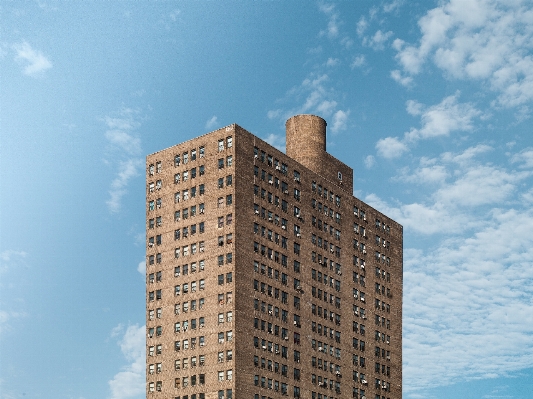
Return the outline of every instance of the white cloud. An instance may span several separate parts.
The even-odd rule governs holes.
[[[205,127],[208,130],[210,130],[216,127],[218,123],[217,116],[213,116],[206,122]]]
[[[0,253],[0,276],[5,273],[14,273],[20,276],[23,268],[26,269],[26,264],[25,260],[28,256],[28,252],[17,250],[5,250]],[[23,310],[14,310],[14,307],[19,307],[23,302],[18,301],[14,302],[0,303],[1,308],[0,311],[0,334],[1,334],[12,329],[10,322],[15,319],[19,319],[28,316],[27,312]],[[0,289],[7,294],[5,291],[13,284],[13,278],[14,274],[12,274],[10,278],[0,278]],[[8,299],[8,295],[4,295],[4,299]]]
[[[352,69],[364,66],[366,62],[366,60],[365,55],[361,54],[355,56],[351,64],[350,65]]]
[[[368,156],[364,158],[364,164],[366,169],[370,169],[374,166],[376,162],[374,156],[370,155],[368,155]]]
[[[129,160],[119,162],[119,170],[115,179],[113,179],[109,192],[110,197],[106,202],[109,210],[113,213],[119,212],[121,208],[121,202],[122,198],[127,192],[127,185],[131,179],[139,175],[139,170],[143,164],[141,159],[127,159]]]
[[[22,261],[26,258],[28,254],[24,251],[12,250],[5,250],[0,253],[0,274],[6,272],[15,265],[15,267],[22,263]],[[0,285],[1,287],[1,280]]]
[[[390,74],[391,78],[401,85],[406,87],[410,86],[413,81],[413,78],[409,76],[402,76],[401,71],[397,70],[393,70]]]
[[[426,166],[420,167],[411,172],[407,170],[404,170],[399,178],[399,180],[411,183],[420,184],[443,184],[449,175],[449,174],[444,165],[428,165]]]
[[[145,276],[146,272],[146,261],[144,260],[140,262],[137,267],[137,271],[142,275]]]
[[[264,138],[265,141],[279,150],[283,152],[285,152],[286,148],[286,140],[285,135],[281,135],[271,134]]]
[[[120,130],[109,130],[105,132],[105,136],[109,143],[116,146],[121,150],[128,154],[132,155],[136,155],[140,153],[141,149],[141,143],[140,139],[129,134],[124,131]]]
[[[337,105],[337,102],[333,100],[324,100],[317,105],[316,109],[318,113],[325,116],[329,115],[333,112]]]
[[[127,186],[132,179],[139,175],[144,163],[140,156],[142,151],[140,138],[135,133],[140,126],[139,117],[138,118],[139,111],[128,108],[122,108],[114,116],[106,116],[103,120],[109,129],[104,133],[108,143],[108,163],[117,167],[116,177],[111,182],[109,193],[109,198],[106,203],[110,212],[115,213],[120,212],[122,199],[127,192]]]
[[[442,159],[447,162],[453,162],[457,164],[462,167],[468,167],[473,162],[474,158],[481,154],[492,151],[494,149],[487,145],[479,144],[468,148],[461,153],[455,154],[448,152],[441,154]]]
[[[40,51],[34,50],[27,41],[22,41],[24,42],[13,45],[13,49],[14,49],[16,53],[15,60],[20,63],[25,65],[23,69],[23,73],[27,75],[35,77],[40,75],[46,70],[52,68],[52,64],[44,54]]]
[[[479,165],[466,170],[453,184],[445,186],[438,190],[434,195],[441,202],[451,204],[455,206],[468,206],[472,207],[487,204],[497,204],[509,199],[516,189],[517,184],[528,176],[528,172],[516,173],[510,173],[502,169],[488,165]]]
[[[341,38],[340,44],[346,48],[346,49],[350,49],[353,45],[354,41],[350,37],[346,36],[342,39]]]
[[[371,37],[365,37],[363,40],[363,45],[368,46],[377,51],[378,50],[382,50],[386,47],[384,45],[387,40],[392,36],[393,32],[391,31],[385,32],[381,32],[383,31],[379,30]]]
[[[379,155],[385,158],[390,159],[397,158],[401,156],[408,151],[408,147],[399,139],[396,137],[386,137],[388,138],[380,139],[376,144],[376,149]]]
[[[410,45],[399,39],[394,40],[393,47],[397,50],[396,59],[406,73],[413,75],[419,74],[424,63],[430,60],[450,78],[487,82],[490,89],[499,94],[494,105],[506,107],[515,107],[533,100],[533,58],[531,54],[533,47],[533,7],[530,2],[493,0],[448,0],[431,10],[418,20],[421,36],[418,45]]]
[[[320,31],[319,35],[325,35],[331,39],[336,38],[339,34],[339,15],[335,8],[334,4],[323,4],[319,6],[320,11],[321,11],[328,16],[328,25],[326,30]]]
[[[404,1],[402,0],[395,0],[390,3],[384,4],[383,7],[383,11],[386,13],[397,11],[402,4],[403,6]]]
[[[531,117],[531,110],[529,106],[523,105],[518,108],[516,114],[515,112],[516,123],[518,124],[523,122]]]
[[[413,100],[408,100],[406,103],[406,109],[409,114],[413,116],[416,116],[421,115],[424,107],[423,104],[417,102]]]
[[[119,343],[122,352],[129,364],[119,372],[108,382],[111,392],[111,399],[141,398],[145,396],[145,340],[146,326],[133,325],[128,327]],[[123,326],[120,324],[112,330],[112,336],[115,337],[123,331]]]
[[[275,119],[279,118],[282,112],[282,110],[281,109],[277,109],[275,110],[271,110],[267,112],[267,117],[270,119]]]
[[[9,311],[5,310],[0,310],[0,334],[4,333],[6,331],[12,330],[12,328],[9,323],[12,319],[27,317],[29,315],[25,312],[18,312],[10,310]]]
[[[405,183],[428,186],[435,190],[422,202],[391,206],[375,196],[368,196],[367,200],[374,206],[395,219],[405,227],[406,231],[410,230],[426,235],[447,232],[458,233],[478,226],[472,209],[484,206],[503,206],[513,199],[522,183],[533,174],[528,171],[508,171],[501,167],[482,163],[475,158],[489,151],[491,147],[483,145],[468,148],[457,154],[447,152],[435,159],[421,158],[419,166],[412,171],[407,168],[401,169],[398,175],[392,179]]]
[[[445,137],[456,131],[470,131],[474,129],[473,120],[477,117],[481,117],[481,112],[469,103],[458,103],[459,91],[455,95],[444,98],[439,104],[427,107],[415,101],[411,100],[407,101],[406,106],[407,112],[414,116],[419,116],[421,120],[421,128],[412,128],[404,134],[404,138],[400,139],[397,137],[389,137],[379,140],[376,145],[379,154],[386,158],[396,158],[409,150],[408,146],[420,140],[444,136]]]
[[[21,259],[26,257],[27,255],[28,254],[24,251],[10,250],[6,250],[0,253],[0,260],[2,265],[12,261]]]
[[[511,159],[512,164],[513,163],[518,163],[520,168],[533,168],[533,148],[530,147],[523,150],[519,153],[514,155]]]
[[[419,129],[412,129],[406,135],[406,139],[410,141],[415,141],[420,139],[424,139],[441,136],[447,136],[454,131],[469,131],[473,129],[473,119],[481,114],[471,103],[458,103],[459,92],[454,95],[446,97],[438,104],[430,107],[422,112],[422,105],[417,103],[409,102],[407,108],[409,113],[418,112],[421,116],[422,127]]]
[[[326,63],[327,68],[328,67],[332,67],[336,66],[340,64],[340,60],[337,58],[335,58],[329,57]]]
[[[358,35],[358,36],[362,36],[365,32],[368,27],[369,23],[368,22],[364,16],[361,16],[356,26],[356,31]]]
[[[330,81],[328,74],[324,73],[310,73],[302,82],[299,86],[296,86],[287,91],[285,98],[278,100],[278,103],[289,102],[302,104],[297,106],[286,109],[278,108],[267,112],[268,119],[278,119],[284,122],[293,115],[311,113],[319,115],[325,119],[332,118],[332,130],[334,133],[346,128],[346,121],[350,111],[343,111],[338,109],[339,105],[335,98],[337,94],[333,88],[329,85]]]
[[[333,116],[333,122],[331,130],[334,134],[344,130],[346,130],[347,126],[348,118],[350,113],[349,109],[348,111],[338,110]]]

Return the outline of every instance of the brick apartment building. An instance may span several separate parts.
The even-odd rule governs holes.
[[[353,170],[326,152],[326,121],[312,115],[296,115],[286,122],[286,154],[234,124],[147,156],[147,371],[147,398],[173,399],[274,399],[286,397],[312,399],[396,399],[402,397],[402,275],[403,271],[402,226],[353,196]]]

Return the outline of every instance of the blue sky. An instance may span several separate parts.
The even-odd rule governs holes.
[[[0,9],[0,174],[0,398],[128,399],[144,397],[144,159],[145,155],[234,122],[284,150],[284,121],[296,113],[316,113],[328,120],[328,151],[354,168],[354,194],[404,224],[404,398],[532,398],[533,384],[533,4],[531,0],[353,1],[329,2],[295,1],[63,2],[45,1],[3,2]]]

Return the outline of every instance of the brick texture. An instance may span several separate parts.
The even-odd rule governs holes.
[[[403,271],[402,226],[353,196],[353,170],[326,152],[326,122],[317,116],[299,115],[287,120],[287,156],[237,125],[232,125],[147,156],[147,397],[193,399],[227,397],[230,389],[233,398],[279,398],[286,396],[308,398],[401,398],[402,370],[402,275]],[[196,186],[196,196],[191,198],[191,188]],[[183,331],[183,321],[188,321],[188,329]],[[204,337],[205,346],[200,346],[199,337]],[[191,338],[196,338],[196,346],[191,348]],[[224,352],[224,361],[219,361],[219,352]],[[224,379],[219,381],[219,371],[224,371]],[[198,229],[201,222],[205,224],[203,233]],[[196,160],[191,159],[192,150],[196,150]],[[188,255],[183,254],[183,246],[188,246]],[[232,351],[232,360],[227,359],[227,351]],[[184,199],[184,190],[189,190],[188,199]],[[189,349],[184,349],[184,340],[188,340]],[[174,332],[178,321],[181,332]],[[192,178],[192,168],[196,168],[196,177]],[[196,233],[191,234],[192,225],[196,225]],[[192,319],[196,319],[196,329],[192,328]],[[184,152],[190,158],[184,164]],[[174,256],[179,246],[180,258]],[[181,201],[175,202],[178,190]],[[197,214],[190,215],[194,205]],[[190,253],[196,243],[196,253]],[[196,300],[196,310],[190,309]],[[225,334],[219,343],[219,333]],[[177,351],[175,341],[181,342]],[[229,330],[233,339],[228,342]],[[226,185],[231,174],[231,185]]]

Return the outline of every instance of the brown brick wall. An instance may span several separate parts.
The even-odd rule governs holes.
[[[161,337],[147,338],[147,348],[158,343],[163,345],[162,355],[147,356],[147,382],[163,381],[162,392],[149,393],[148,397],[174,397],[203,392],[206,398],[215,398],[219,389],[233,389],[233,398],[282,397],[281,392],[254,385],[254,374],[288,385],[288,396],[293,397],[293,386],[299,386],[301,398],[311,398],[311,391],[333,398],[352,398],[352,388],[364,389],[366,398],[374,398],[376,394],[388,398],[401,398],[401,316],[402,280],[402,227],[352,196],[352,170],[325,152],[325,135],[323,144],[318,140],[305,158],[295,154],[307,151],[306,147],[296,150],[307,141],[292,141],[288,126],[287,152],[304,163],[297,162],[235,124],[147,157],[147,239],[162,233],[162,244],[147,248],[147,256],[162,253],[162,262],[147,266],[147,276],[160,270],[164,274],[161,282],[147,283],[147,329],[160,325],[164,328]],[[200,316],[205,317],[205,329],[174,334],[174,322]],[[205,195],[178,204],[174,202],[175,191],[205,183]],[[174,240],[174,229],[205,221],[205,232],[193,238]],[[201,241],[205,241],[205,253],[174,259],[174,247]],[[206,347],[175,352],[174,340],[205,335]],[[200,373],[206,375],[206,385],[174,389],[174,378]],[[205,146],[205,157],[178,167],[174,166],[174,155]],[[205,271],[174,278],[174,267],[205,258]],[[205,278],[205,290],[175,297],[174,285]],[[204,309],[177,315],[173,314],[175,303],[205,297]],[[205,354],[205,366],[174,371],[175,359]],[[173,215],[176,210],[199,203],[205,203],[205,213],[176,222]],[[174,183],[174,174],[200,165],[205,164],[205,174],[187,182]],[[287,376],[254,365],[254,356],[288,366]],[[254,337],[288,348],[288,359],[274,352],[254,347]],[[340,366],[342,377],[312,366],[311,357],[321,358]],[[287,175],[254,155],[255,147],[288,166]],[[340,382],[340,393],[311,383],[312,374]],[[312,348],[313,339],[341,349],[340,359]],[[311,329],[313,322],[342,333],[340,343]],[[340,325],[313,314],[313,304],[340,315]],[[341,274],[312,260],[312,252],[342,265]],[[341,248],[339,257],[312,242],[312,234]],[[280,327],[279,336],[254,327],[254,318]],[[313,295],[313,287],[340,299],[340,308]],[[341,282],[339,291],[315,279],[319,272]],[[217,332],[233,330],[233,343],[218,344]],[[232,348],[233,361],[218,363],[219,350]],[[218,170],[217,159],[233,155],[233,167]],[[268,313],[268,304],[288,312],[287,321]],[[233,369],[233,381],[218,382],[217,371]],[[217,198],[233,193],[233,205],[218,208]],[[233,311],[233,322],[218,325],[218,313]],[[217,255],[233,252],[233,263],[218,266]],[[233,283],[218,286],[217,275],[233,272]],[[232,187],[218,188],[217,180],[230,174],[234,177]],[[217,219],[230,213],[234,216],[232,225],[219,228]],[[233,303],[218,304],[218,293],[233,292]],[[219,152],[217,142],[230,136],[234,147]],[[163,307],[163,318],[148,320],[148,310]],[[374,372],[376,361],[390,368],[390,377]],[[217,238],[233,232],[233,243],[218,246]],[[157,198],[163,198],[162,209],[148,210],[148,202]],[[149,228],[148,220],[159,215],[163,217],[162,227]],[[150,301],[148,295],[156,289],[163,289],[163,300]],[[351,380],[353,371],[364,373],[368,385]],[[391,353],[391,360],[375,356],[376,345]],[[162,161],[162,171],[150,177],[148,166]],[[163,366],[161,373],[148,374],[148,365],[161,362]],[[390,392],[375,388],[376,377],[390,384]],[[390,343],[375,341],[375,330],[390,336]],[[352,247],[354,238],[366,245],[366,255]],[[149,183],[160,179],[163,183],[161,189],[149,193]],[[365,351],[352,348],[352,338],[365,341]],[[353,314],[353,305],[365,308],[366,320]],[[334,210],[333,218],[318,209],[318,201]],[[390,305],[390,312],[375,309],[375,299]],[[365,275],[365,286],[353,282],[353,272]],[[365,366],[352,366],[353,354],[365,358]],[[365,325],[365,334],[353,333],[353,322]],[[367,237],[354,233],[354,222],[365,228]],[[287,250],[275,241],[275,234],[287,238]],[[390,265],[375,259],[376,250],[390,259]],[[353,255],[365,260],[365,269],[353,264]],[[353,297],[353,288],[365,293],[365,302]],[[254,279],[265,284],[265,293],[254,289]],[[390,275],[389,279],[375,276],[376,266]],[[280,261],[268,258],[268,248],[279,253]],[[376,226],[376,218],[390,227],[389,233]],[[390,243],[388,248],[376,243],[376,234]],[[375,315],[385,317],[384,326],[376,327]],[[352,212],[354,206],[365,212],[366,220]],[[328,189],[328,198],[318,195],[318,186]],[[272,222],[261,214],[262,208],[273,213]],[[301,369],[300,381],[293,379],[294,368]],[[292,324],[295,313],[301,317],[300,327]],[[294,277],[300,280],[301,292],[294,290]],[[384,294],[375,292],[376,282],[385,288]],[[300,352],[300,363],[293,361],[294,349]],[[294,260],[300,261],[300,273],[293,270]],[[343,172],[343,185],[338,185],[337,172]],[[294,216],[294,206],[300,207],[301,219]],[[301,238],[294,234],[294,224],[300,226]],[[281,328],[289,332],[288,341],[281,337]],[[294,296],[301,298],[299,309],[294,307]],[[301,246],[297,256],[292,249],[295,242]],[[310,125],[318,121],[318,128],[326,130],[319,120],[312,118]],[[300,172],[300,182],[294,180],[294,170]],[[294,188],[300,189],[300,200],[294,197]],[[281,255],[287,256],[287,267],[281,264]],[[295,342],[293,333],[300,333],[300,344]],[[288,294],[287,303],[282,303],[282,291]],[[288,220],[286,231],[281,225],[281,218]],[[287,212],[282,209],[281,200],[287,201]],[[281,182],[287,183],[288,193],[283,192]],[[340,206],[336,206],[335,195],[341,196]],[[323,162],[310,162],[317,154]],[[334,230],[340,230],[340,240],[335,239]],[[341,215],[340,223],[335,222],[335,212]],[[259,243],[259,252],[254,252],[254,242]],[[259,215],[254,212],[254,203],[259,206]],[[259,263],[259,271],[254,271],[254,261]],[[254,233],[254,222],[259,226],[258,234]],[[275,206],[275,197],[280,199],[280,207]],[[287,275],[287,285],[282,280],[282,273]],[[265,255],[261,255],[261,245],[267,249]],[[258,176],[254,176],[254,166],[258,167]],[[334,193],[333,202],[329,198],[330,190]],[[272,193],[273,203],[269,202],[268,193]],[[319,218],[322,222],[322,229],[317,228]],[[328,223],[328,231],[324,232],[324,222]],[[280,180],[280,187],[276,187],[275,178]],[[258,189],[258,195],[254,195],[254,184]],[[265,274],[261,274],[261,263],[265,268]],[[268,286],[272,286],[272,297],[268,292]],[[269,229],[273,236],[272,242],[268,236]],[[265,237],[261,233],[261,227],[265,227]],[[267,306],[262,312],[261,301]],[[269,278],[268,267],[274,273]],[[385,326],[390,319],[390,329]],[[260,178],[264,169],[265,179]],[[311,269],[316,271],[314,280]],[[276,214],[280,220],[276,225]]]

